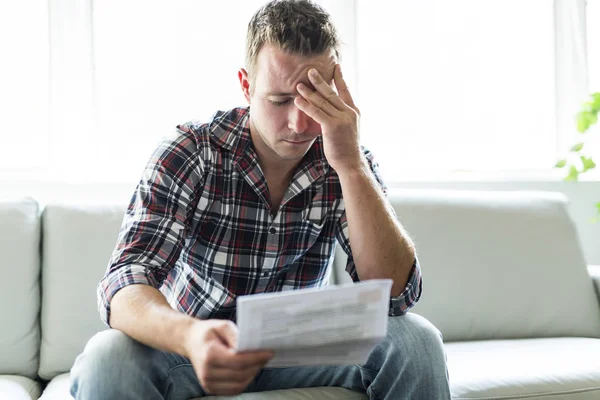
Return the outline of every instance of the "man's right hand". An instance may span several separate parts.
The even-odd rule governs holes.
[[[185,343],[185,355],[191,362],[201,385],[207,394],[222,395],[235,395],[243,392],[251,382],[274,355],[272,351],[257,351],[237,353],[236,349],[238,340],[238,328],[234,323],[228,320],[214,320],[195,320],[191,325],[187,333]]]

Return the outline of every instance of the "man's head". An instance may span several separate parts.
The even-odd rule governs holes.
[[[272,44],[287,53],[304,56],[311,56],[320,55],[332,50],[339,61],[340,57],[340,39],[328,13],[318,5],[309,0],[273,0],[266,4],[257,11],[249,22],[246,43],[246,55],[245,62],[248,75],[253,78],[259,52],[265,44]]]
[[[248,26],[246,50],[246,69],[240,69],[239,77],[243,92],[251,107],[251,114],[250,118],[252,138],[262,163],[298,162],[304,155],[320,133],[320,126],[297,108],[294,104],[294,98],[299,95],[295,86],[301,82],[312,88],[307,75],[309,69],[314,66],[326,80],[332,81],[334,67],[340,58],[340,39],[328,13],[319,6],[308,0],[275,0],[266,4],[255,13]]]

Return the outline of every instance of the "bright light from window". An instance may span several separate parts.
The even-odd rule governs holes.
[[[588,75],[590,92],[600,92],[600,0],[587,0],[587,8],[586,23],[587,33],[586,37],[587,41]]]
[[[207,119],[216,111],[247,105],[238,83],[237,71],[244,66],[244,50],[247,25],[253,13],[264,2],[255,0],[241,2],[212,2],[188,0],[182,1],[136,1],[103,0],[94,2],[94,29],[95,73],[97,150],[109,161],[104,163],[103,172],[109,181],[136,181],[160,138],[171,134],[177,125],[193,119]]]
[[[587,50],[588,72],[588,81],[589,93],[600,92],[600,0],[587,0],[586,11],[586,32]],[[585,142],[586,150],[582,153],[589,157],[592,157],[596,164],[600,164],[600,124],[596,123],[586,134]],[[591,177],[595,177],[596,180],[600,180],[600,170],[596,169],[588,172],[586,176]]]
[[[48,146],[49,101],[48,51],[48,1],[36,0],[0,2],[0,48],[2,52],[0,66],[0,147],[2,156],[0,158],[0,178],[17,179],[23,174],[31,173],[43,165],[47,160],[45,150]]]
[[[243,64],[246,29],[251,15],[266,1],[133,0],[71,1],[24,0],[0,3],[0,44],[4,56],[0,68],[0,149],[8,149],[0,159],[0,179],[38,178],[71,182],[136,182],[147,160],[161,137],[171,134],[175,125],[193,119],[207,120],[214,111],[247,104],[238,86],[237,71]],[[569,76],[555,76],[554,2],[549,0],[347,0],[316,0],[330,11],[344,40],[344,71],[362,115],[362,142],[375,153],[387,181],[433,177],[452,171],[515,172],[550,169],[567,134],[556,119],[567,120],[565,107],[555,95],[555,81],[566,87],[583,75],[575,68]],[[587,32],[590,91],[600,90],[600,0],[587,0]],[[559,34],[569,44],[578,39]]]
[[[358,81],[359,106],[363,112],[362,127],[363,143],[373,151],[389,180],[421,176],[429,172],[546,169],[553,164],[555,155],[555,125],[553,5],[549,0],[453,0],[400,0],[394,1],[358,0]]]

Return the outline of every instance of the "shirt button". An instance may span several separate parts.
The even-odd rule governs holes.
[[[272,228],[271,227],[269,231],[271,234],[275,234],[277,232],[275,228],[273,227]]]

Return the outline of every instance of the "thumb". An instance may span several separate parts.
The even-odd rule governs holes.
[[[229,321],[225,321],[225,323],[220,326],[216,331],[217,334],[221,341],[228,347],[233,349],[237,348],[238,343],[239,331],[237,327],[233,322]]]

